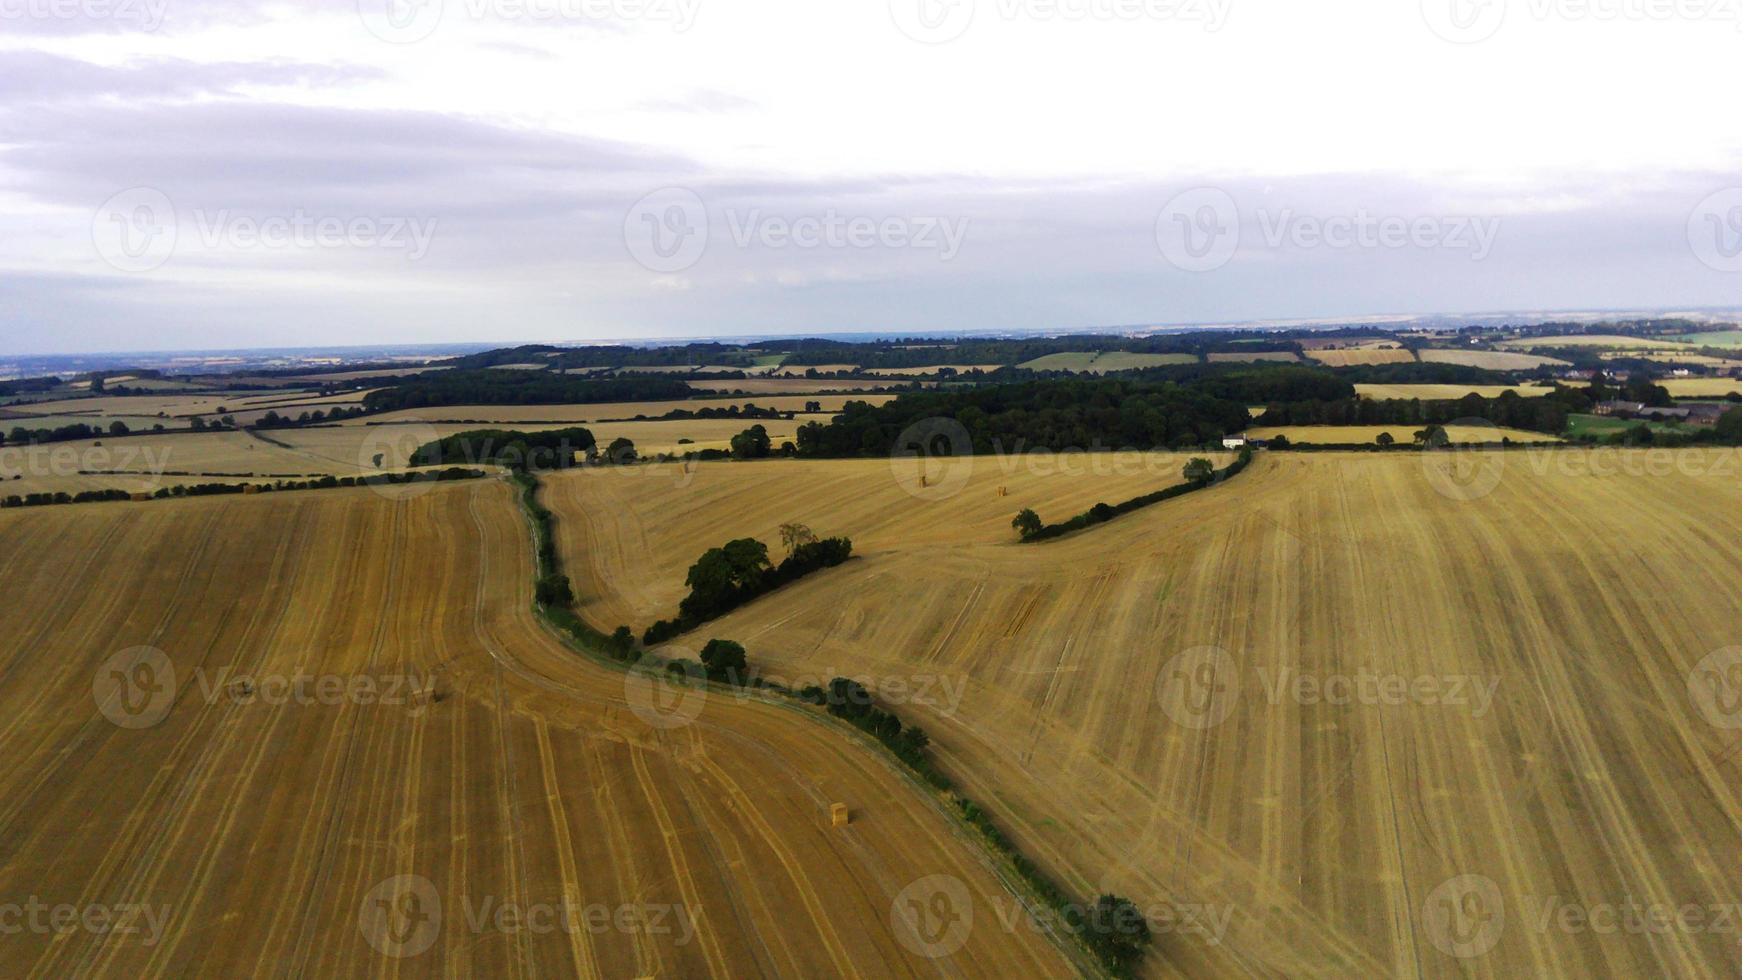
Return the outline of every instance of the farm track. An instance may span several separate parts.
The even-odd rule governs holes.
[[[0,532],[29,550],[8,550],[0,576],[11,599],[0,612],[0,750],[10,762],[0,774],[0,901],[163,906],[169,915],[155,941],[85,932],[9,935],[0,944],[0,975],[552,976],[1061,976],[1073,971],[1055,947],[1028,928],[998,926],[1013,899],[963,832],[880,756],[781,707],[712,696],[693,725],[655,729],[630,710],[623,676],[561,647],[531,614],[528,533],[506,483],[475,480],[392,501],[365,490],[58,508],[0,514]],[[114,652],[144,643],[162,649],[174,664],[176,701],[160,725],[136,730],[117,728],[97,712],[91,689],[99,665]],[[955,956],[933,960],[912,953],[897,935],[891,905],[906,885],[936,873],[966,884],[978,924]],[[442,923],[426,953],[398,960],[376,951],[358,923],[370,888],[402,873],[428,878],[441,903]],[[693,938],[638,928],[533,932],[471,923],[501,902],[551,906],[566,900],[579,906],[679,905],[693,918]],[[240,675],[298,674],[433,679],[434,699],[397,703],[277,704],[228,686]],[[856,812],[848,828],[828,827],[827,805],[842,800]]]
[[[976,471],[958,497],[927,503],[902,493],[884,462],[700,467],[691,485],[629,487],[577,472],[553,479],[553,508],[615,508],[619,522],[558,521],[568,552],[614,556],[613,533],[638,541],[633,566],[586,566],[580,592],[645,624],[675,607],[685,569],[704,546],[751,533],[776,546],[778,522],[801,519],[819,533],[851,535],[863,560],[807,578],[674,642],[674,654],[713,635],[745,640],[752,661],[777,678],[836,672],[886,681],[933,677],[966,686],[963,702],[897,701],[898,713],[930,732],[941,767],[1036,861],[1079,895],[1112,889],[1153,907],[1227,909],[1230,923],[1219,937],[1176,929],[1160,936],[1146,969],[1155,976],[1711,976],[1736,972],[1738,929],[1598,930],[1561,925],[1560,909],[1611,911],[1630,902],[1719,910],[1742,901],[1742,780],[1737,733],[1710,722],[1690,696],[1690,674],[1707,654],[1742,643],[1741,476],[1733,453],[1692,449],[1666,470],[1645,453],[1455,454],[1462,461],[1503,461],[1494,491],[1469,501],[1438,493],[1420,455],[1263,455],[1242,481],[1135,513],[1117,523],[1037,548],[1012,544],[1007,515],[1028,505],[1050,518],[1130,495],[1117,480]],[[1163,708],[1174,656],[1201,646],[1222,650],[1237,691],[1224,721],[1201,728],[1176,724]],[[1289,695],[1281,670],[1318,679],[1370,675],[1464,679],[1466,703],[1338,703]],[[1489,880],[1505,911],[1491,948],[1470,957],[1449,956],[1427,910],[1461,874]],[[1489,683],[1493,701],[1477,711],[1474,685]],[[1620,472],[1580,469],[1599,458]]]

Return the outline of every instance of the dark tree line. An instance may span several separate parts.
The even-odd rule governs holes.
[[[516,470],[566,469],[580,464],[596,445],[596,439],[589,430],[580,426],[562,429],[526,432],[513,430],[483,429],[454,434],[420,447],[412,454],[411,466],[431,466],[449,464],[489,464],[506,466]]]
[[[723,615],[753,599],[818,570],[844,563],[852,554],[852,542],[843,536],[796,544],[788,556],[776,566],[770,561],[766,544],[754,538],[737,539],[707,551],[687,572],[685,583],[692,591],[681,601],[677,619],[659,621],[646,631],[643,642],[651,646],[690,630],[703,623]]]
[[[1261,426],[1340,425],[1445,425],[1459,420],[1482,419],[1497,426],[1554,434],[1565,431],[1569,414],[1589,405],[1589,400],[1571,389],[1560,389],[1574,397],[1539,396],[1525,397],[1509,391],[1491,399],[1474,394],[1453,400],[1393,399],[1389,400],[1353,399],[1334,401],[1303,401],[1271,404],[1257,422]]]
[[[525,371],[502,369],[436,371],[365,396],[363,407],[372,412],[457,405],[526,405],[581,404],[686,399],[694,393],[684,382],[660,376],[632,376],[592,379],[544,371]]]
[[[830,424],[809,423],[798,430],[797,454],[809,457],[884,455],[903,448],[932,453],[964,448],[974,453],[1064,449],[1184,447],[1204,444],[1245,428],[1251,420],[1244,403],[1219,398],[1189,386],[1122,379],[1096,380],[1067,379],[966,389],[906,393],[881,407],[854,400]],[[970,447],[899,447],[898,438],[918,422],[939,418],[952,418],[967,431]]]

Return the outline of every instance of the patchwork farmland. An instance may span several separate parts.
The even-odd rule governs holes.
[[[1156,975],[1717,975],[1735,964],[1734,936],[1705,931],[1599,934],[1562,927],[1558,908],[1637,902],[1719,908],[1742,888],[1742,873],[1721,856],[1742,845],[1742,809],[1723,707],[1699,696],[1700,669],[1738,642],[1734,612],[1708,597],[1742,591],[1742,568],[1725,533],[1742,498],[1734,450],[1575,452],[1266,456],[1233,482],[1046,545],[1020,545],[991,513],[1027,505],[1069,514],[1085,499],[1077,478],[1037,478],[1002,498],[979,470],[948,500],[900,499],[830,467],[698,467],[693,482],[630,483],[569,474],[552,495],[587,603],[640,621],[669,612],[695,553],[729,533],[762,534],[783,518],[865,541],[862,559],[795,584],[706,626],[703,634],[740,637],[754,661],[781,678],[849,670],[873,679],[939,678],[963,685],[960,699],[916,698],[901,708],[929,730],[949,775],[990,806],[1019,846],[1077,891],[1115,890],[1145,905],[1228,911],[1225,933],[1187,930],[1161,938],[1147,969]],[[1445,915],[1476,901],[1505,920],[1452,936]],[[1402,679],[1337,704],[1318,684],[1364,677]],[[1483,941],[1479,960],[1457,943]]]
[[[0,533],[15,546],[3,573],[8,602],[0,611],[1,709],[0,893],[88,907],[152,909],[136,936],[9,934],[0,945],[0,975],[377,975],[381,974],[675,976],[931,974],[934,963],[891,913],[905,885],[936,873],[962,882],[982,923],[996,923],[1014,901],[958,826],[875,752],[775,704],[708,698],[690,724],[663,728],[645,719],[624,674],[583,660],[548,635],[530,613],[532,570],[526,523],[504,483],[479,480],[397,500],[366,490],[0,513]],[[986,976],[1062,975],[1070,963],[1037,931],[982,927],[965,936],[954,969]],[[547,909],[563,906],[639,913],[631,928],[537,930],[492,916],[494,908]],[[298,676],[378,679],[380,699],[311,703],[274,699],[271,678]],[[150,688],[92,700],[114,655],[141,646],[162,651]],[[402,882],[414,881],[409,932],[370,927],[375,901],[400,903]],[[829,805],[843,800],[860,818],[831,827]]]

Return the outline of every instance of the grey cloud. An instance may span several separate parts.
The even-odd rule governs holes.
[[[244,63],[200,63],[177,59],[159,59],[114,68],[35,50],[0,52],[0,93],[13,107],[28,102],[70,102],[112,96],[130,99],[183,98],[204,95],[233,95],[242,86],[317,87],[371,80],[382,77],[380,70],[368,66],[311,64],[287,61]]]

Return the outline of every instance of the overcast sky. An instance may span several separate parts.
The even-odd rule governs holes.
[[[1742,28],[1728,0],[1024,0],[845,0],[0,0],[0,353],[445,341],[546,340],[854,331],[914,332],[1499,310],[1731,306],[1742,304],[1742,138],[1729,113]]]

